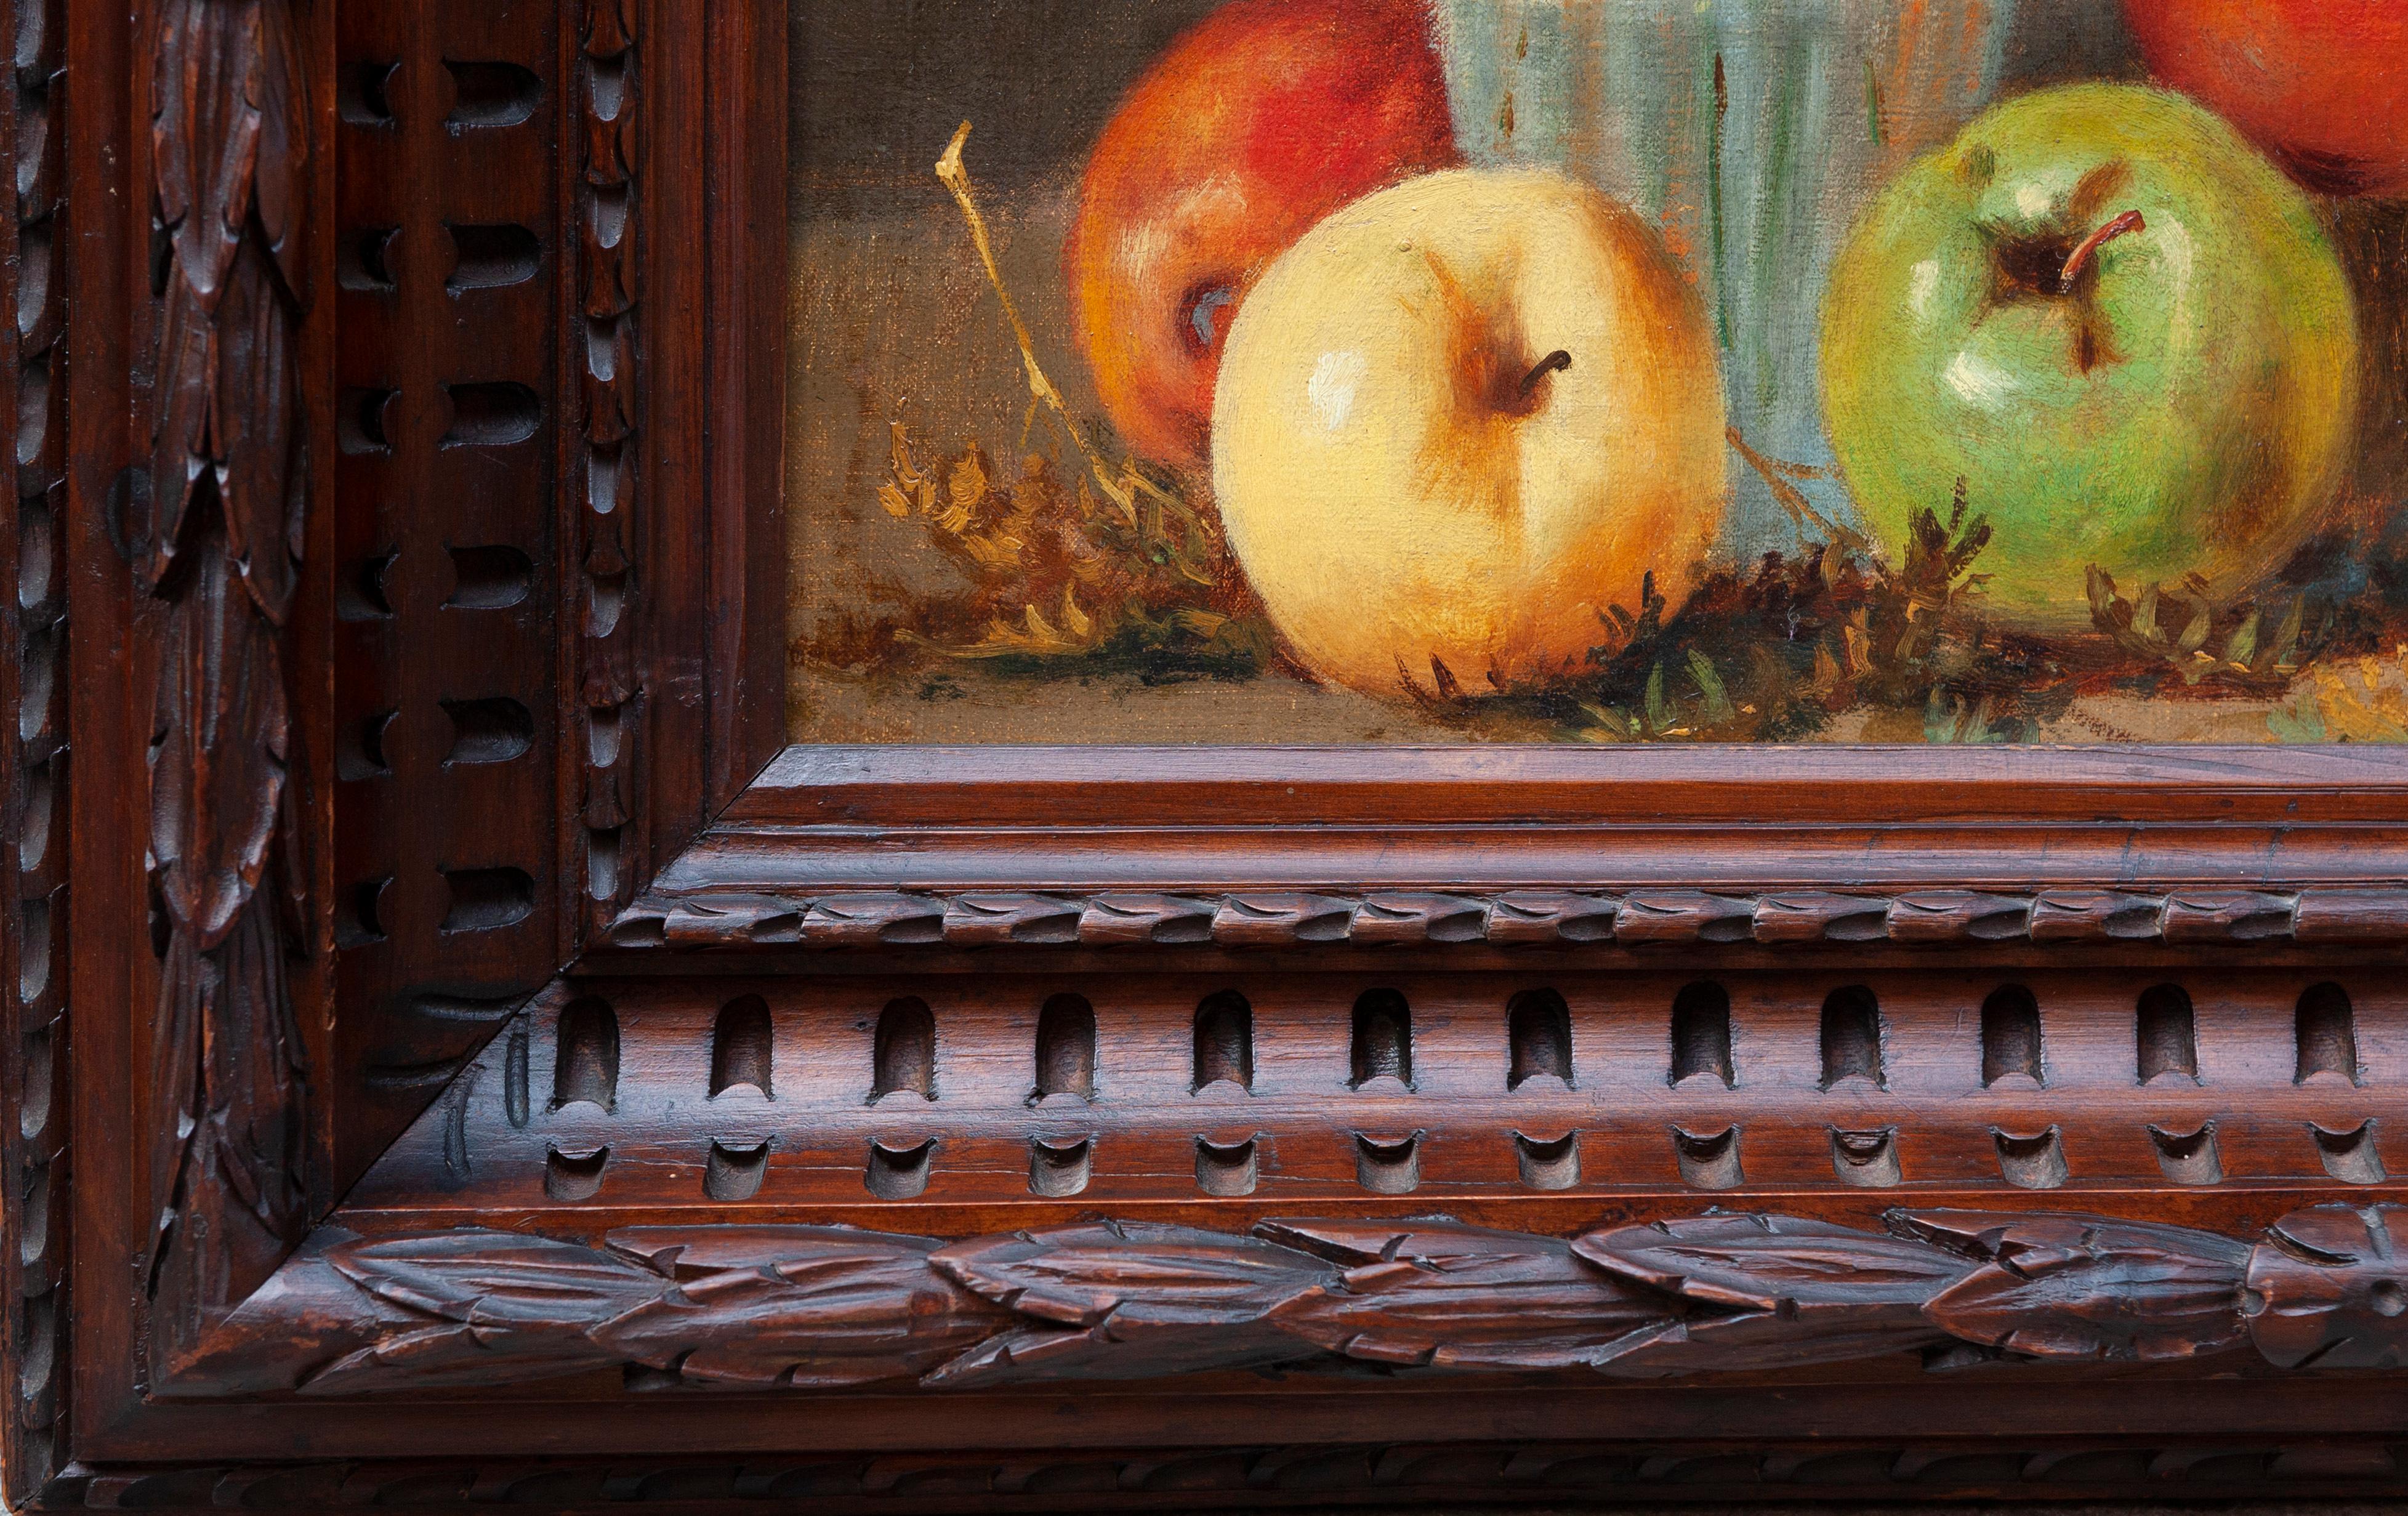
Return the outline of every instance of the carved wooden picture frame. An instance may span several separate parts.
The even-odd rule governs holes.
[[[2408,1155],[2408,764],[2388,750],[790,750],[781,730],[784,0],[4,0],[15,49],[0,108],[17,198],[0,223],[16,433],[0,664],[6,853],[6,1493],[26,1509],[505,1505],[715,1509],[808,1496],[828,1510],[1153,1509],[1734,1497],[2315,1495],[2398,1489],[2408,1268],[2392,1238]]]

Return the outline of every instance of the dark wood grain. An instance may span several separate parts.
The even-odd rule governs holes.
[[[711,454],[710,498],[746,501],[745,508],[712,521],[713,597],[710,651],[711,762],[700,821],[716,817],[753,783],[785,743],[786,611],[792,551],[784,504],[790,224],[787,193],[790,116],[788,7],[752,3],[711,7],[710,122],[705,135],[709,168],[704,213],[715,261],[710,282],[713,369],[704,399],[711,406],[708,427],[719,440]]]
[[[127,951],[128,925],[150,921],[145,855],[153,694],[136,629],[149,599],[128,569],[144,504],[131,487],[149,447],[139,390],[151,350],[144,317],[150,311],[148,56],[136,17],[117,7],[65,7],[62,78],[54,101],[75,150],[64,153],[70,222],[66,347],[69,446],[64,534],[69,637],[65,651],[74,766],[64,837],[71,901],[66,989],[71,1005],[94,1008],[70,1023],[64,1123],[71,1152],[66,1267],[72,1309],[50,1363],[71,1460],[89,1451],[84,1437],[138,1402],[147,1342],[142,1269],[156,1238],[149,1186],[152,1147],[174,1131],[149,1118],[149,1093],[137,1077],[152,1054],[149,1031],[159,991],[153,952]]]

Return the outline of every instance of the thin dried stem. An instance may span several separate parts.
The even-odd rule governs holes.
[[[1116,474],[1097,451],[1057,388],[1044,372],[1036,353],[1033,338],[1004,279],[993,249],[989,227],[978,205],[963,153],[972,124],[966,121],[954,135],[934,171],[955,198],[966,219],[975,247],[1020,350],[1032,396],[1054,414],[1071,444],[1085,460],[1098,487],[1122,508],[1134,510],[1137,491],[1159,496],[1163,493],[1132,468]]]
[[[1765,479],[1777,503],[1791,514],[1803,533],[1809,525],[1824,534],[1824,542],[1857,551],[1867,551],[1868,545],[1862,536],[1818,511],[1791,479],[1805,476],[1797,465],[1783,465],[1752,449],[1736,425],[1726,429],[1728,444]]]

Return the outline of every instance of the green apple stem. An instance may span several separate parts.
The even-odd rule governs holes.
[[[2069,293],[2073,290],[2075,283],[2101,247],[2115,238],[2129,233],[2145,230],[2145,220],[2141,210],[2133,209],[2120,214],[2093,232],[2071,250],[2059,274],[2059,292]]]
[[[1521,381],[1519,391],[1521,397],[1527,398],[1542,379],[1550,374],[1569,370],[1572,365],[1572,358],[1569,351],[1557,350],[1540,361]]]
[[[1075,415],[1037,358],[1033,338],[1002,276],[993,247],[987,223],[977,204],[962,152],[972,125],[966,121],[954,135],[934,171],[960,205],[977,250],[1020,350],[1032,396],[1054,413],[1073,446],[1086,461],[1097,487],[1133,519],[1139,515],[1136,493],[1143,493],[1159,505],[1179,503],[1132,466],[1115,474],[1093,445]]]

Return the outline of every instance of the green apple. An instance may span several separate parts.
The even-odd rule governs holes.
[[[1855,231],[1833,269],[1823,309],[1821,365],[1825,418],[1841,465],[1876,538],[1897,551],[1915,508],[1946,506],[1959,478],[1996,535],[1981,559],[1992,616],[2039,632],[2087,625],[2086,568],[2096,565],[2128,589],[2200,575],[2219,595],[2239,592],[2274,571],[2325,517],[2346,462],[2358,413],[2358,327],[2350,287],[2311,200],[2219,118],[2179,95],[2131,86],[2086,84],[2036,92],[1991,110],[1885,191]]]

